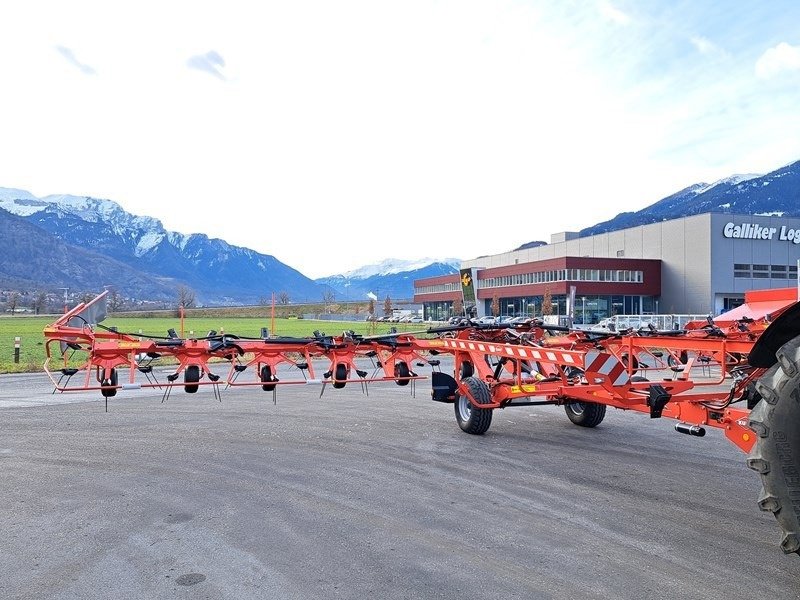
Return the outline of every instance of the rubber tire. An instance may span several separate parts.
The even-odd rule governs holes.
[[[464,361],[461,363],[459,377],[462,380],[474,376],[474,367],[470,361]]]
[[[571,422],[579,426],[591,428],[595,427],[603,421],[606,413],[606,405],[588,402],[569,402],[564,404],[564,408],[567,415]]]
[[[482,409],[474,407],[466,396],[459,395],[454,403],[455,415],[459,426],[464,432],[474,435],[482,435],[490,428],[492,417],[492,409]],[[491,403],[491,395],[487,384],[475,377],[467,377],[462,382],[468,389],[474,400],[479,404],[486,404]]]
[[[347,379],[347,366],[343,363],[338,363],[336,366],[333,382],[333,387],[337,389],[345,388],[346,381],[339,381]]]
[[[406,379],[396,379],[395,381],[398,386],[407,386],[409,382],[410,372],[408,365],[405,361],[398,361],[395,365],[394,373],[395,377],[404,378]]]
[[[639,360],[635,355],[631,357],[633,358],[631,375],[633,375],[638,371],[639,365]],[[620,361],[625,367],[627,371],[629,355],[626,353],[621,355]]]
[[[184,374],[184,389],[186,393],[196,393],[199,387],[198,383],[200,379],[200,368],[196,365],[191,365],[186,367]]]
[[[107,386],[114,386],[118,385],[118,377],[116,369],[112,368],[110,371],[110,375],[109,379],[103,381],[100,385]],[[117,388],[111,389],[101,389],[101,393],[103,397],[114,397],[117,392]]]
[[[686,350],[682,350],[679,355],[678,361],[676,361],[675,357],[670,353],[667,358],[667,364],[670,368],[679,366],[680,365],[685,365],[688,361],[688,353]]]
[[[783,533],[780,546],[785,554],[800,553],[800,426],[800,402],[800,336],[784,344],[776,353],[778,360],[757,382],[755,389],[763,398],[749,414],[749,427],[756,433],[756,442],[747,460],[747,466],[761,475],[762,488],[758,503],[760,510],[773,513]]]
[[[272,382],[277,380],[273,378],[271,367],[268,365],[263,365],[260,371],[260,380],[263,382]],[[276,387],[276,383],[266,383],[261,387],[265,391],[273,391]]]

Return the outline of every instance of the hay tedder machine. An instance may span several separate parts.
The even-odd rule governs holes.
[[[171,329],[165,337],[135,335],[99,325],[105,314],[105,294],[76,307],[45,329],[47,359],[44,367],[58,392],[97,390],[107,401],[123,389],[159,388],[164,402],[174,387],[191,394],[208,385],[221,400],[221,388],[255,388],[272,394],[273,402],[281,386],[318,384],[322,390],[357,385],[367,394],[371,383],[388,382],[414,390],[418,379],[431,379],[433,401],[453,404],[458,425],[466,433],[480,435],[489,430],[494,409],[547,404],[562,406],[573,424],[593,428],[603,421],[607,407],[643,412],[653,418],[673,418],[677,432],[702,437],[708,428],[719,429],[736,447],[748,454],[747,465],[760,475],[763,486],[758,507],[775,515],[783,533],[781,548],[786,553],[800,553],[800,303],[758,320],[746,318],[731,322],[694,322],[679,330],[659,331],[652,328],[617,332],[595,332],[546,325],[537,321],[510,326],[465,324],[428,329],[423,332],[362,336],[349,331],[335,337],[319,333],[302,338],[270,336],[265,328],[257,339],[210,331],[207,336],[182,338]]]

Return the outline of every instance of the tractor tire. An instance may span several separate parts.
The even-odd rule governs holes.
[[[758,503],[761,510],[772,513],[777,520],[784,534],[780,546],[785,554],[800,553],[800,336],[782,345],[776,352],[777,361],[757,382],[755,388],[762,398],[751,412],[749,418],[749,427],[756,433],[756,442],[747,460],[747,466],[761,475],[762,491]]]
[[[459,395],[454,405],[456,419],[460,428],[468,434],[477,435],[482,435],[490,428],[493,410],[476,408],[472,404],[467,396]],[[491,395],[488,386],[482,381],[474,377],[467,377],[462,382],[468,389],[474,400],[479,404],[486,404],[491,403]]]
[[[263,365],[260,371],[260,380],[263,382],[273,382],[278,380],[273,377],[272,370],[269,365]],[[265,391],[273,391],[276,387],[276,383],[266,383],[261,387]]]
[[[110,377],[107,379],[101,382],[101,386],[114,386],[118,385],[118,377],[116,369],[112,368],[110,371]],[[101,393],[103,397],[114,397],[117,392],[117,388],[110,388],[108,389],[101,389]]]
[[[346,365],[342,363],[338,363],[335,370],[333,381],[333,387],[338,389],[344,388],[346,384],[347,374],[347,369]]]
[[[200,378],[200,368],[196,365],[189,365],[184,372],[184,389],[186,393],[196,393],[199,387],[198,383]]]
[[[573,401],[564,404],[565,412],[572,423],[584,427],[593,428],[600,424],[604,419],[606,412],[606,405],[587,402]]]
[[[410,371],[408,365],[405,361],[398,361],[395,365],[394,373],[395,377],[401,378],[394,380],[398,386],[407,386],[410,380]]]

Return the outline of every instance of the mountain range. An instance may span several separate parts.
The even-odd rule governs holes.
[[[0,259],[0,289],[41,289],[53,292],[67,287],[74,292],[97,292],[110,284],[126,298],[160,301],[174,305],[180,285],[194,290],[198,302],[205,305],[250,304],[261,302],[273,292],[285,291],[293,302],[318,301],[333,294],[338,300],[362,300],[372,296],[382,301],[387,295],[395,301],[413,296],[413,280],[458,272],[459,259],[387,260],[349,272],[313,280],[273,257],[200,234],[186,235],[166,230],[156,218],[132,215],[112,200],[63,195],[38,198],[24,190],[0,188],[0,238],[4,241]],[[581,237],[706,212],[800,217],[800,160],[765,175],[735,175],[710,184],[698,182],[638,211],[621,213],[611,219],[579,231]],[[520,247],[528,247],[544,243],[536,241]]]
[[[458,261],[451,258],[449,266],[432,259],[414,262],[391,260],[342,275],[315,281],[270,255],[263,254],[200,234],[188,235],[167,231],[158,219],[133,215],[111,200],[65,195],[55,195],[38,198],[24,190],[0,188],[0,234],[5,243],[0,259],[0,289],[45,289],[51,291],[67,287],[75,293],[81,290],[95,292],[111,285],[125,297],[174,303],[179,286],[186,286],[193,291],[198,302],[206,305],[255,304],[276,293],[286,292],[292,302],[318,302],[332,293],[338,299],[365,300],[370,292],[395,299],[410,298],[413,294],[413,279],[457,271]]]
[[[392,299],[405,299],[413,296],[413,280],[455,273],[459,270],[461,260],[452,258],[446,259],[425,258],[414,261],[395,259],[387,259],[378,264],[370,265],[339,275],[316,279],[317,283],[328,286],[336,291],[338,298],[351,299],[362,299],[373,296],[382,301],[388,296]]]
[[[621,213],[609,220],[581,230],[581,237],[647,224],[679,217],[711,212],[774,216],[800,217],[800,160],[764,175],[736,175],[711,183],[700,183],[690,186],[638,211]]]

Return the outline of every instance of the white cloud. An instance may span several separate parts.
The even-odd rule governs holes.
[[[602,16],[606,18],[606,19],[619,25],[628,25],[631,21],[631,17],[627,14],[610,3],[606,0],[601,0],[598,4],[598,8]]]
[[[88,65],[79,61],[71,49],[60,45],[55,48],[68,62],[77,68],[83,73],[87,75],[96,75],[95,69]]]
[[[693,46],[702,54],[710,54],[716,52],[720,50],[715,44],[706,38],[701,36],[694,36],[690,38],[690,40]]]
[[[761,79],[768,79],[776,76],[783,72],[800,70],[800,46],[792,46],[785,42],[782,42],[776,46],[765,51],[757,61],[755,67],[756,76]]]
[[[202,55],[195,55],[190,57],[186,63],[188,67],[205,72],[225,82],[226,78],[220,69],[225,67],[225,61],[221,55],[215,51],[212,50]]]

